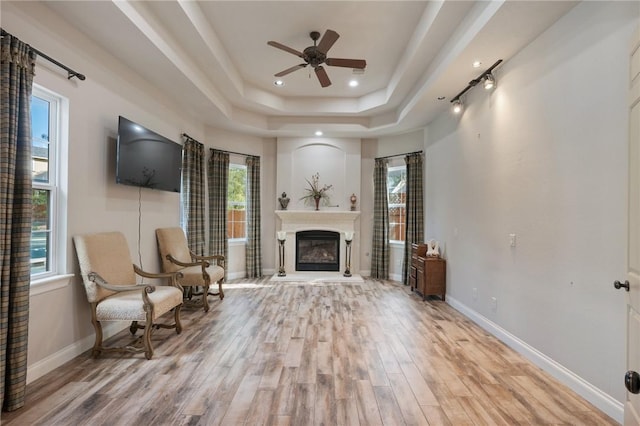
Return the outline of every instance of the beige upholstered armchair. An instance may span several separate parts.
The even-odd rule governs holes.
[[[185,296],[189,298],[193,296],[202,294],[201,303],[205,312],[209,311],[208,295],[219,296],[221,301],[224,297],[222,286],[225,274],[225,259],[223,255],[200,256],[193,253],[189,249],[185,234],[180,227],[156,229],[157,242],[164,272],[182,272],[180,283],[185,289]],[[218,283],[218,292],[209,293],[209,287],[216,282]],[[204,289],[201,293],[196,293],[193,289],[200,286]]]
[[[144,352],[147,359],[151,359],[153,355],[151,336],[152,329],[165,328],[175,328],[177,333],[181,333],[180,312],[183,300],[182,289],[178,283],[176,273],[151,274],[143,271],[132,263],[127,242],[124,236],[118,232],[110,232],[75,236],[74,241],[86,293],[91,306],[91,314],[96,336],[92,356],[97,357],[100,353],[113,351],[124,352]],[[138,329],[144,329],[141,348],[139,340],[131,345],[120,347],[103,347],[101,321],[131,321],[130,332],[134,336]],[[170,285],[136,285],[136,274],[143,277],[168,279]],[[175,320],[169,324],[156,322],[158,318],[172,310]]]

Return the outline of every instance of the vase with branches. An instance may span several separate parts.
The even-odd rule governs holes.
[[[330,198],[327,192],[332,189],[333,185],[326,185],[321,186],[319,182],[319,173],[315,173],[317,174],[312,175],[311,180],[305,179],[308,184],[308,188],[305,188],[306,194],[299,199],[304,201],[305,205],[315,205],[315,210],[318,211],[320,201],[322,200],[324,205],[328,205]]]

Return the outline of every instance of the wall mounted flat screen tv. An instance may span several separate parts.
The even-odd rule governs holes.
[[[119,116],[116,168],[116,183],[173,192],[180,192],[181,182],[182,146],[121,116]]]

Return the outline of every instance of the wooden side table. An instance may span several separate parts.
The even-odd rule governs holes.
[[[437,257],[426,257],[418,256],[417,261],[416,273],[417,277],[416,287],[416,291],[422,295],[423,299],[429,295],[439,295],[443,301],[445,300],[446,288],[446,262],[444,259]]]

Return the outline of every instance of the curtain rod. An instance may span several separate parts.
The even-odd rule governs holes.
[[[210,148],[211,151],[215,150],[220,151],[225,153],[239,155],[247,157],[254,157],[259,158],[259,156],[242,153],[224,150],[222,150],[214,148]],[[186,137],[188,139],[198,142],[197,140],[191,137],[187,134],[182,132],[182,136]]]
[[[231,151],[218,149],[216,148],[210,148],[211,151],[217,151],[229,154],[233,154],[242,156],[247,157],[261,158],[259,156],[249,154]]]
[[[180,135],[188,139],[189,140],[200,143],[200,142],[195,139],[187,134],[186,133],[182,133],[182,135]]]
[[[421,149],[420,151],[408,152],[408,153],[392,155],[380,157],[376,157],[375,160],[391,158],[398,157],[415,154],[422,154],[423,152]]]
[[[86,79],[85,75],[75,71],[63,64],[47,55],[35,48],[31,46],[29,46],[33,52],[34,52],[39,56],[45,59],[61,68],[62,68],[68,72],[68,78],[69,80],[76,77],[80,80],[84,81]],[[7,36],[16,37],[11,34],[5,31],[4,29],[0,28],[0,34],[2,37]]]

